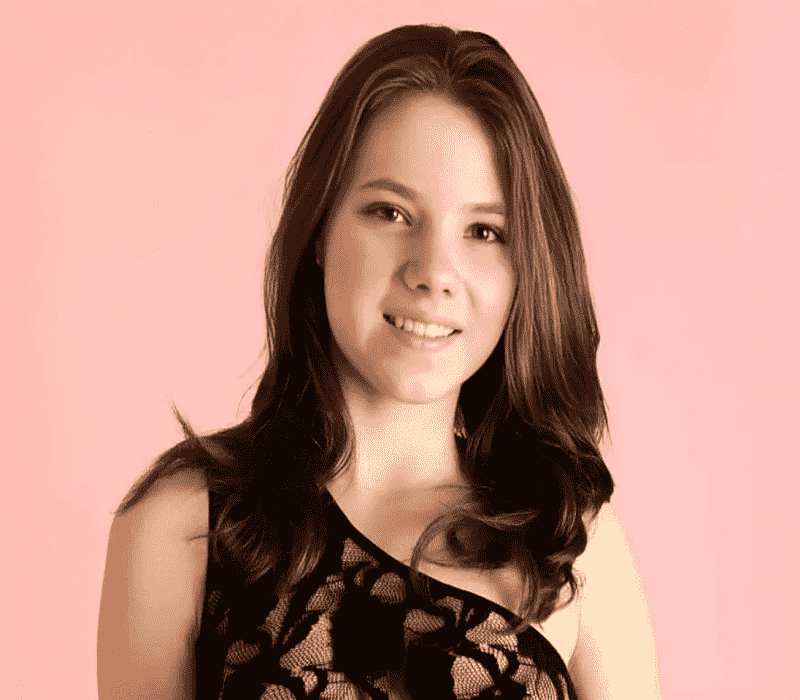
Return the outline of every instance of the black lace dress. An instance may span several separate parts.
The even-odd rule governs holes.
[[[374,545],[351,524],[329,495],[325,513],[329,526],[329,544],[316,570],[285,596],[279,597],[270,592],[266,579],[246,589],[237,586],[209,559],[205,604],[197,646],[197,700],[289,700],[314,697],[322,700],[391,699],[489,699],[572,700],[577,697],[564,663],[555,648],[531,626],[521,634],[507,633],[505,623],[515,618],[510,611],[482,597],[426,577],[433,604],[415,593],[410,583],[410,569]]]

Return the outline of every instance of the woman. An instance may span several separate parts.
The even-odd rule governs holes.
[[[101,698],[388,698],[659,698],[652,632],[635,567],[609,501],[614,485],[597,447],[607,422],[595,363],[599,341],[573,202],[542,114],[523,76],[503,48],[487,34],[413,25],[391,31],[366,43],[338,74],[289,169],[280,221],[269,253],[265,292],[268,362],[247,419],[238,426],[201,438],[182,421],[188,438],[163,455],[125,499],[112,527],[99,623],[98,673]]]

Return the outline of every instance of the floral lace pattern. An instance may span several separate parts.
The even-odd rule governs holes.
[[[512,613],[484,598],[426,577],[433,603],[416,594],[410,582],[410,570],[381,550],[354,528],[331,499],[329,510],[329,545],[315,571],[282,598],[269,593],[268,582],[245,589],[226,586],[221,572],[210,563],[205,607],[197,647],[197,700],[297,700],[307,698],[333,700],[425,698],[469,700],[495,699],[570,700],[577,697],[562,659],[546,639],[532,627],[518,635],[508,632],[506,622],[513,619]]]

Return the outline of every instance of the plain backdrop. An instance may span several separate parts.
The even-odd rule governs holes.
[[[262,262],[278,214],[283,172],[336,72],[364,40],[401,23],[434,22],[491,33],[511,52],[539,99],[577,199],[602,336],[599,363],[610,411],[612,441],[604,451],[618,487],[613,500],[626,526],[652,609],[666,700],[800,698],[800,573],[796,515],[800,324],[798,4],[765,0],[602,2],[359,0],[236,2],[29,2],[2,5],[2,151],[2,191],[3,446],[0,697],[85,699],[96,695],[95,660],[97,616],[111,512],[152,459],[180,437],[169,408],[172,400],[202,432],[230,425],[247,414],[246,390],[259,374],[263,337]]]

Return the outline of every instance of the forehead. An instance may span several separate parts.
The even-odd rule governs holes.
[[[388,106],[372,117],[365,127],[357,144],[350,170],[349,184],[354,187],[373,179],[392,178],[421,192],[478,202],[503,201],[498,173],[496,148],[481,123],[471,111],[440,96],[412,94],[404,97]]]

